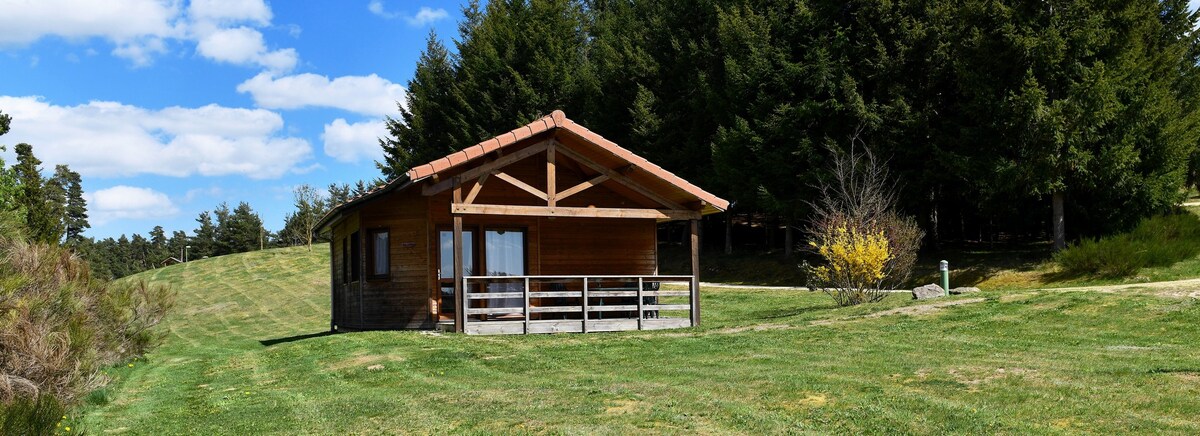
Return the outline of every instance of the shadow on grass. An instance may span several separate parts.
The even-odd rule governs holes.
[[[769,320],[792,317],[812,312],[826,311],[838,308],[834,303],[798,308],[792,308],[761,311],[753,312],[748,319],[765,320]]]
[[[283,343],[293,342],[308,339],[330,336],[338,333],[331,331],[322,331],[322,332],[298,335],[287,337],[263,340],[258,341],[263,345],[267,347]]]
[[[929,283],[939,283],[938,261],[945,259],[950,263],[953,286],[975,286],[1005,272],[1027,272],[1036,270],[1052,257],[1051,244],[1045,240],[1036,242],[996,243],[962,242],[936,250],[922,252],[914,269],[913,276],[906,285],[917,286]]]

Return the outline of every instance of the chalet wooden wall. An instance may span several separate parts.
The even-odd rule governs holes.
[[[653,274],[657,272],[656,222],[650,219],[606,218],[559,218],[464,215],[464,229],[482,230],[498,227],[518,227],[526,230],[526,249],[527,275],[568,275]],[[634,200],[601,184],[561,201],[559,206],[632,208],[653,206],[644,200]],[[453,216],[450,212],[452,193],[447,192],[429,197],[430,218],[435,229],[431,234],[432,242],[429,254],[431,261],[429,274],[431,290],[436,291],[438,260],[437,229],[450,230]],[[496,178],[489,177],[474,204],[527,205],[544,205],[545,201]],[[503,171],[538,189],[545,189],[545,157],[538,155],[505,167]],[[558,186],[573,186],[594,176],[580,173],[578,168],[560,156],[556,180]],[[464,190],[472,187],[468,183]]]
[[[424,197],[418,185],[373,199],[351,212],[340,222],[333,226],[332,273],[335,324],[344,329],[376,329],[431,328],[438,318],[439,231],[452,228],[451,191]],[[526,273],[530,275],[604,275],[625,274],[648,275],[657,273],[656,223],[653,219],[538,217],[465,215],[464,228],[480,231],[497,228],[520,228],[526,232]],[[653,202],[619,188],[612,190],[609,182],[585,190],[562,201],[558,205],[569,207],[634,208],[655,207]],[[545,205],[544,201],[497,178],[489,178],[474,204],[527,205]],[[373,229],[387,229],[389,233],[390,276],[380,279],[368,278],[367,238]],[[537,155],[504,168],[504,172],[539,189],[546,189],[545,155]],[[360,230],[360,283],[346,283],[344,271],[345,259],[343,247],[349,235]],[[560,155],[556,181],[558,187],[573,186],[595,176]]]
[[[359,305],[361,288],[355,283],[349,283],[346,278],[345,270],[348,260],[344,255],[347,251],[348,238],[353,233],[359,230],[359,219],[358,212],[353,212],[332,228],[332,261],[333,267],[331,271],[333,287],[333,323],[338,326],[361,326],[360,309]]]
[[[428,202],[418,193],[392,193],[365,205],[360,211],[362,228],[364,236],[374,229],[387,229],[389,234],[390,273],[387,278],[374,279],[364,276],[363,295],[362,300],[364,307],[362,328],[429,328],[434,325],[429,313],[429,283],[427,275],[430,264],[429,249]]]

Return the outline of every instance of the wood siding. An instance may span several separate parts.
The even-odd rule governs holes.
[[[424,197],[418,185],[375,198],[347,214],[345,219],[333,226],[333,264],[334,324],[343,329],[395,329],[432,328],[438,317],[437,305],[440,297],[439,276],[439,231],[451,229],[451,191]],[[526,275],[649,275],[657,273],[656,220],[646,218],[600,218],[463,215],[464,229],[479,232],[501,228],[521,228],[526,234]],[[558,202],[558,206],[588,208],[653,208],[661,206],[615,185],[609,180],[578,192]],[[475,199],[473,204],[520,205],[545,205],[547,201],[497,177],[489,177]],[[367,278],[368,236],[376,229],[388,229],[390,254],[389,277],[376,279]],[[504,173],[536,189],[546,190],[546,158],[543,152],[503,168]],[[554,183],[562,190],[597,177],[595,173],[559,154]],[[343,244],[352,233],[360,230],[361,284],[345,283]],[[475,186],[467,182],[462,188],[465,194]],[[483,246],[476,245],[476,254],[483,256]],[[480,244],[482,238],[476,236],[475,243]]]
[[[429,266],[428,246],[427,201],[418,194],[400,192],[388,195],[365,205],[360,211],[363,234],[367,235],[371,230],[388,230],[389,250],[389,275],[384,278],[366,278],[363,283],[363,319],[359,328],[376,329],[429,328],[434,325],[429,310],[429,295],[427,273]],[[369,246],[364,242],[364,251]]]
[[[361,312],[359,303],[361,299],[361,286],[357,283],[352,283],[347,280],[345,270],[348,260],[345,255],[350,235],[359,230],[359,217],[358,212],[346,214],[346,218],[333,226],[331,243],[333,252],[331,273],[333,286],[332,317],[333,324],[338,327],[353,327],[361,325]]]

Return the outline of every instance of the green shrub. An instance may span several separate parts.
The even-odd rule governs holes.
[[[0,404],[0,434],[7,435],[49,435],[54,433],[61,419],[66,414],[66,407],[52,395],[39,395],[30,397],[17,397],[5,404]],[[78,434],[78,430],[73,429]]]
[[[4,421],[40,423],[50,418],[20,415],[24,413],[40,414],[51,409],[48,398],[65,408],[76,404],[82,396],[107,383],[99,369],[145,354],[162,336],[153,329],[173,304],[174,294],[165,286],[148,286],[144,283],[110,282],[93,278],[85,262],[69,250],[60,247],[0,237],[0,404],[4,409]],[[54,424],[61,412],[54,412]]]
[[[1189,212],[1147,218],[1131,231],[1094,240],[1084,240],[1075,245],[1055,254],[1054,261],[1059,265],[1061,274],[1068,277],[1083,277],[1116,278],[1133,276],[1142,268],[1167,266],[1200,255],[1200,217]]]

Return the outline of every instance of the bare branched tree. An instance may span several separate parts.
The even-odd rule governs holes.
[[[304,242],[310,252],[312,249],[312,244],[316,228],[326,211],[327,203],[325,196],[315,188],[307,184],[297,186],[294,190],[295,205],[297,210],[293,218],[296,219],[303,233]]]
[[[891,177],[886,164],[867,148],[856,135],[850,139],[851,146],[847,152],[830,145],[830,177],[817,187],[821,196],[810,204],[815,211],[806,231],[815,248],[832,242],[837,232],[860,236],[881,235],[886,244],[879,273],[866,275],[844,270],[826,270],[824,274],[810,274],[810,288],[820,290],[830,295],[838,305],[849,305],[880,301],[888,295],[886,291],[898,287],[909,278],[923,234],[913,218],[900,215],[896,209],[898,190],[897,184]],[[810,273],[817,270],[809,267]]]

